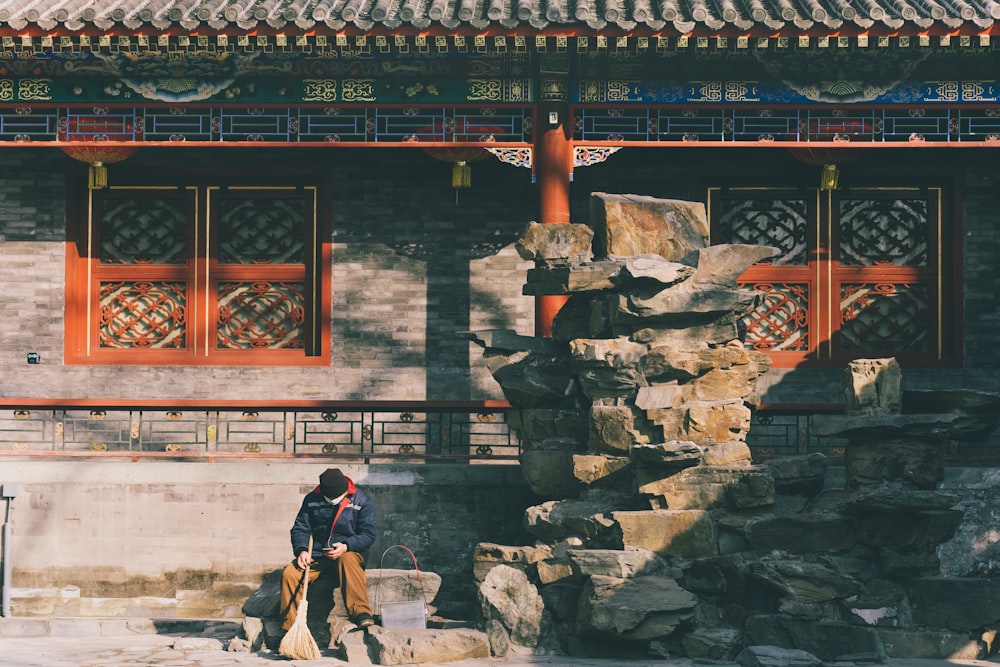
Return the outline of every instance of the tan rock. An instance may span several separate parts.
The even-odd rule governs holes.
[[[653,423],[661,427],[664,440],[688,440],[702,445],[712,443],[729,442],[735,440],[744,440],[750,427],[751,411],[741,400],[727,402],[691,401],[681,408],[671,409],[647,409],[646,414]]]
[[[549,549],[541,547],[525,546],[510,546],[493,543],[479,543],[473,549],[472,557],[474,578],[478,582],[482,582],[489,571],[494,567],[501,564],[525,571],[538,562],[552,555]]]
[[[580,262],[589,260],[592,256],[592,240],[595,232],[587,225],[573,224],[568,222],[543,223],[531,222],[523,235],[515,244],[515,248],[522,259],[540,262],[562,262],[573,261]]]
[[[622,547],[626,549],[635,548],[645,549],[663,556],[674,556],[688,558],[699,558],[711,556],[715,553],[715,531],[714,524],[709,513],[701,510],[667,510],[623,511],[610,513],[618,528]]]
[[[376,626],[369,629],[366,643],[373,658],[372,663],[380,665],[402,665],[418,663],[444,663],[475,658],[490,658],[490,643],[485,633],[470,629],[449,629],[445,630],[433,629],[387,629]]]
[[[902,405],[901,368],[893,357],[884,359],[858,359],[849,363],[845,371],[845,410],[847,415],[863,415],[870,416],[900,414]]]
[[[601,483],[606,484],[613,483],[617,480],[624,487],[632,487],[631,477],[621,482],[622,475],[632,465],[629,457],[617,457],[604,454],[574,454],[573,459],[573,476],[587,486]]]
[[[635,445],[632,449],[632,460],[639,465],[676,471],[685,468],[700,464],[704,461],[703,448],[689,441],[675,441],[664,443]]]
[[[586,577],[601,576],[620,578],[630,578],[646,576],[663,575],[680,576],[680,572],[674,572],[665,560],[652,551],[644,548],[624,549],[575,549],[568,551],[568,557],[573,563],[576,571]]]
[[[704,203],[662,199],[637,195],[619,195],[596,192],[591,194],[590,219],[594,232],[594,249],[598,257],[656,254],[670,261],[678,261],[692,250],[708,246],[709,227]]]
[[[723,443],[712,443],[704,445],[702,449],[704,464],[710,466],[732,466],[742,464],[749,465],[752,459],[752,454],[745,441],[730,441]]]
[[[596,404],[591,406],[588,446],[591,450],[613,453],[629,452],[634,446],[649,443],[653,431],[651,423],[645,418],[645,414],[634,406],[626,405],[618,405],[608,406]]]
[[[737,287],[737,280],[745,271],[756,263],[780,254],[780,250],[773,247],[745,244],[719,244],[696,250],[683,259],[684,263],[694,265],[696,269],[691,281],[694,285],[705,286],[714,286],[732,289]]]
[[[638,387],[635,399],[635,405],[642,410],[665,408],[676,408],[681,406],[688,395],[688,391],[676,383],[657,383],[653,385]]]
[[[613,502],[610,506],[605,500],[589,500],[567,499],[556,501],[549,501],[526,509],[524,525],[528,532],[538,539],[550,543],[576,537],[589,540],[599,537],[611,524],[611,520],[606,516],[607,512],[615,508]]]
[[[653,507],[671,509],[704,509],[748,507],[772,504],[774,500],[774,485],[768,468],[761,466],[714,467],[708,466],[699,466],[666,476],[653,469],[639,468],[636,472],[637,489],[640,494],[649,498]]]
[[[546,585],[572,578],[577,574],[572,561],[568,558],[551,558],[539,562],[536,566],[539,583]]]

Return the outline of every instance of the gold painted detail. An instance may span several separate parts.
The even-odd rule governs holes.
[[[248,453],[259,453],[261,450],[260,444],[256,443],[249,443],[244,446],[244,451]]]
[[[469,79],[469,92],[466,98],[471,101],[502,101],[502,94],[503,88],[502,81],[498,80]]]
[[[182,445],[175,443],[170,443],[165,446],[165,451],[169,453],[174,453],[183,451]]]
[[[12,444],[12,449],[15,451],[28,451],[29,447],[27,442],[16,442]]]
[[[285,441],[290,442],[294,440],[295,432],[295,428],[294,424],[288,424],[285,428]]]
[[[96,442],[91,444],[90,449],[92,451],[98,452],[102,452],[107,451],[108,448],[106,443],[100,442]]]
[[[328,443],[323,445],[322,449],[323,453],[332,454],[337,453],[338,449],[337,445],[332,443]]]
[[[30,411],[26,410],[14,410],[13,413],[15,419],[29,419],[31,415],[30,416]]]
[[[134,439],[138,438],[140,434],[140,425],[138,421],[132,421],[130,427],[130,438]]]
[[[359,79],[355,80],[343,80],[343,101],[348,102],[371,101],[376,100],[374,79]]]
[[[607,86],[606,97],[606,101],[625,101],[629,100],[634,87],[625,81],[609,81]]]
[[[18,96],[20,100],[27,101],[43,101],[52,100],[51,79],[23,79],[18,82]]]
[[[0,79],[0,101],[13,101],[14,97],[14,82],[9,79]]]
[[[339,98],[337,92],[338,82],[334,79],[305,79],[303,82],[304,86],[303,97],[303,101],[325,101],[330,102],[335,101]]]

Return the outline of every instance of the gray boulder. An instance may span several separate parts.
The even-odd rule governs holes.
[[[544,602],[534,585],[529,582],[524,572],[505,565],[499,565],[490,570],[478,590],[480,617],[484,626],[496,619],[507,631],[512,643],[531,648],[537,644],[540,636]]]
[[[578,619],[579,630],[583,635],[594,632],[630,640],[647,640],[670,636],[681,624],[693,618],[697,600],[696,596],[682,588],[670,577],[644,576],[627,579],[592,575],[580,596]]]

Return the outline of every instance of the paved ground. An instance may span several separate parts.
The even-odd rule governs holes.
[[[169,634],[114,634],[107,636],[85,636],[96,627],[92,624],[70,623],[51,625],[48,634],[27,635],[34,626],[4,625],[5,618],[0,623],[0,667],[230,667],[234,666],[261,667],[283,665],[323,667],[339,667],[351,664],[328,654],[316,661],[292,661],[269,651],[247,653],[229,652],[223,649],[227,639],[232,637],[231,627],[218,627],[213,630],[194,632],[173,632]],[[440,664],[423,663],[417,667],[702,667],[707,663],[687,660],[629,660],[589,659],[549,656],[516,656],[501,659],[495,658],[464,660]],[[974,667],[1000,667],[1000,662],[964,660],[893,660],[883,663],[883,667],[948,667],[959,665]],[[711,663],[713,667],[731,667],[730,663]]]
[[[284,665],[340,667],[350,664],[332,657],[324,657],[316,661],[292,661],[272,653],[233,653],[222,650],[220,642],[198,637],[175,637],[160,635],[134,635],[106,637],[0,637],[0,667],[192,667],[271,666]],[[562,657],[514,657],[502,659],[493,658],[457,661],[440,665],[423,664],[419,667],[580,667],[696,667],[696,663],[684,660],[639,660],[631,661],[586,659]],[[891,660],[883,664],[889,667],[950,667],[955,665],[997,667],[998,663],[985,661]]]

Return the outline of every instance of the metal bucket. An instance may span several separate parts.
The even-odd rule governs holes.
[[[421,600],[385,603],[380,606],[380,618],[382,627],[389,628],[426,629],[426,606]]]

